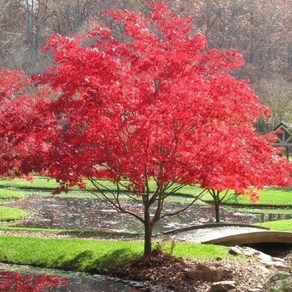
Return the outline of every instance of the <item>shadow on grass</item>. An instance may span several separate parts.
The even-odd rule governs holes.
[[[92,262],[92,261],[94,257],[94,253],[91,251],[83,251],[75,256],[75,257],[69,260],[66,260],[62,261],[62,266],[66,269],[79,270],[84,268],[81,267],[83,267],[85,263]]]
[[[115,266],[120,265],[124,263],[142,256],[142,254],[134,253],[129,249],[123,248],[122,249],[118,249],[110,253],[108,253],[99,258],[94,262],[94,266],[99,270],[103,270],[115,267]]]
[[[106,273],[109,269],[112,270],[116,265],[120,265],[131,260],[136,259],[143,254],[134,253],[129,249],[125,248],[121,248],[109,253],[107,253],[97,258],[93,251],[85,251],[81,252],[71,259],[67,260],[63,257],[59,257],[53,264],[53,266],[61,268],[67,270],[80,270],[90,272]]]

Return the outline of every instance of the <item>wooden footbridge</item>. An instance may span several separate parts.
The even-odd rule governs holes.
[[[226,245],[241,245],[245,244],[264,243],[280,243],[291,244],[292,247],[292,232],[269,231],[265,231],[260,230],[256,231],[247,232],[220,237],[215,239],[207,240],[201,243],[217,244]]]
[[[183,241],[203,243],[213,244],[230,245],[239,245],[259,243],[277,243],[292,244],[292,232],[276,231],[272,231],[267,229],[260,226],[253,225],[237,224],[231,224],[221,223],[219,224],[210,224],[193,226],[186,228],[178,230],[173,230],[166,233],[170,235],[172,234],[174,239],[179,241]]]

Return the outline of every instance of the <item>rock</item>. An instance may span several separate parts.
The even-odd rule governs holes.
[[[290,268],[286,263],[278,262],[273,262],[273,266],[280,270],[289,270]]]
[[[261,252],[255,249],[248,247],[241,247],[242,252],[244,255],[253,257],[254,256],[259,256],[257,255],[261,254]]]
[[[285,263],[286,261],[282,258],[276,257],[272,257],[273,260]]]
[[[263,264],[267,267],[274,267],[278,269],[284,270],[288,270],[289,268],[284,259],[272,257],[266,254],[262,253],[261,252],[258,256],[257,254],[257,259]]]
[[[216,270],[213,270],[208,273],[207,273],[203,276],[203,280],[207,281],[212,282],[220,281],[222,278],[221,272]]]
[[[235,255],[244,255],[250,257],[255,258],[266,267],[269,268],[274,268],[272,267],[282,270],[289,270],[289,268],[285,260],[281,259],[282,258],[273,257],[269,255],[249,247],[242,247],[236,246],[229,249],[229,253]]]
[[[280,272],[278,272],[271,277],[266,285],[265,290],[265,291],[272,292],[292,292],[292,275],[288,273]]]
[[[271,273],[270,269],[269,269],[266,267],[262,265],[261,265],[257,267],[259,268],[258,269],[264,273],[266,274],[270,274]]]
[[[237,246],[234,246],[230,248],[228,252],[230,253],[228,254],[235,255],[242,255],[242,253],[241,249]]]
[[[191,280],[202,280],[212,282],[217,282],[221,280],[222,279],[222,275],[220,271],[212,269],[207,266],[202,264],[198,264],[196,268],[197,269],[191,269],[186,271],[185,273],[187,278]]]
[[[194,280],[198,279],[202,276],[201,275],[198,271],[194,269],[190,269],[190,270],[185,271],[185,275],[187,279]]]
[[[222,279],[222,275],[220,271],[213,269],[205,265],[201,264],[197,265],[197,270],[201,272],[202,274],[202,279],[206,281],[213,282],[217,282],[221,280]]]
[[[210,287],[209,292],[222,292],[229,291],[236,288],[236,284],[235,281],[220,281],[222,282],[217,282],[212,284],[211,289]]]

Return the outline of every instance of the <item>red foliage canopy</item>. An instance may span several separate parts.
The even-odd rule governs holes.
[[[117,182],[126,177],[130,182],[131,191],[142,194],[148,186],[148,179],[153,178],[160,183],[175,182],[185,184],[198,183],[205,187],[221,190],[232,189],[241,194],[250,186],[260,188],[266,185],[287,185],[291,179],[288,163],[279,157],[271,145],[271,138],[259,135],[252,125],[262,115],[268,115],[267,109],[262,105],[247,81],[238,80],[229,73],[243,64],[243,57],[235,50],[222,51],[207,48],[205,37],[194,34],[191,18],[176,17],[164,4],[153,4],[153,11],[147,17],[135,12],[123,11],[107,11],[114,20],[123,24],[125,28],[125,35],[123,40],[114,37],[109,29],[97,26],[84,36],[80,35],[70,38],[57,35],[52,36],[45,49],[53,54],[56,64],[48,69],[46,73],[34,77],[35,83],[49,85],[54,97],[48,107],[48,113],[55,118],[53,132],[49,126],[41,131],[46,144],[43,169],[51,176],[63,181],[78,183],[83,177],[103,177]]]
[[[40,135],[40,130],[44,128],[48,122],[51,126],[50,114],[45,120],[42,115],[47,108],[47,99],[50,103],[49,99],[44,98],[43,92],[39,94],[32,93],[28,94],[26,89],[31,85],[28,79],[23,72],[0,68],[0,159],[1,163],[0,170],[0,175],[12,177],[19,176],[27,174],[43,161],[40,155],[38,159],[38,153],[44,153],[43,148],[43,139],[47,140],[50,137],[46,136],[45,138]],[[33,158],[35,163],[31,164]]]

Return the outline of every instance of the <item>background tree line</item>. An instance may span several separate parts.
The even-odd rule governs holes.
[[[264,132],[270,130],[281,121],[292,122],[292,11],[291,0],[196,0],[192,1],[184,0],[165,0],[174,12],[183,16],[192,14],[194,26],[194,32],[199,32],[207,36],[209,46],[223,49],[236,48],[244,55],[246,65],[235,74],[242,78],[248,78],[256,89],[263,102],[271,108],[274,117],[270,121],[262,120],[258,121],[258,129]],[[87,31],[95,23],[107,25],[114,29],[117,36],[122,36],[123,27],[116,26],[102,14],[103,10],[118,8],[132,10],[139,10],[146,14],[149,8],[144,0],[36,0],[0,0],[0,66],[15,69],[21,69],[30,74],[42,71],[51,61],[50,56],[39,52],[52,33],[70,36]]]

